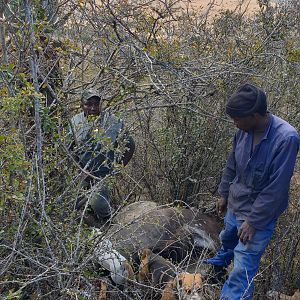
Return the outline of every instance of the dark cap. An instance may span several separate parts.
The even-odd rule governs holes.
[[[85,90],[82,94],[82,101],[83,103],[87,103],[92,97],[96,97],[100,99],[99,100],[100,102],[101,98],[98,92],[96,91],[98,90],[91,89],[87,89],[89,90]]]
[[[226,106],[226,112],[231,118],[238,117],[245,117],[250,115],[254,113],[260,113],[261,115],[265,115],[267,110],[267,98],[265,92],[259,88],[253,85],[249,84],[245,84],[240,86],[237,90],[229,99]]]

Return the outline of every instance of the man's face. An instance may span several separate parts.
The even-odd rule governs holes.
[[[254,114],[249,116],[243,117],[236,117],[232,118],[233,121],[236,127],[246,132],[249,132],[255,129],[257,125],[257,118],[256,114]]]
[[[101,111],[100,103],[100,99],[97,97],[90,97],[83,105],[82,103],[82,108],[84,112],[85,116],[89,116],[91,115],[96,116],[100,115]]]

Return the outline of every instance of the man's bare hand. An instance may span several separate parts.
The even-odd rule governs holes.
[[[227,209],[227,200],[224,198],[222,197],[218,199],[216,203],[216,207],[217,213],[219,216],[223,216],[225,213]]]
[[[238,234],[240,241],[244,244],[251,240],[255,232],[255,228],[254,228],[245,221],[244,221],[240,228],[239,229]]]

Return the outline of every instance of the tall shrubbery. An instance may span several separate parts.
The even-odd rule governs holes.
[[[142,198],[164,203],[180,200],[203,209],[213,208],[219,178],[231,144],[234,128],[224,113],[225,100],[242,82],[252,82],[264,88],[268,95],[271,111],[284,118],[299,129],[299,60],[299,1],[289,1],[287,5],[274,7],[267,1],[260,1],[260,10],[253,16],[238,11],[222,11],[218,15],[204,14],[186,7],[178,1],[104,1],[42,1],[42,6],[35,1],[14,2],[0,1],[2,59],[0,90],[1,97],[0,134],[1,191],[0,206],[1,222],[5,231],[0,231],[1,279],[0,292],[6,300],[26,292],[39,294],[35,297],[71,299],[77,296],[84,298],[94,294],[93,281],[98,275],[85,258],[88,232],[75,222],[74,202],[80,191],[81,174],[67,151],[66,132],[71,115],[78,111],[80,94],[87,87],[95,87],[101,92],[105,105],[124,117],[130,133],[134,137],[137,147],[133,160],[111,183],[115,195],[114,205],[118,206]],[[262,299],[270,286],[280,289],[294,281],[299,263],[297,259],[299,222],[299,191],[296,185],[293,190],[291,211],[281,220],[278,232],[263,262],[256,291],[257,299]],[[25,7],[32,10],[32,26],[28,27],[25,17]],[[41,121],[42,140],[36,139],[37,114]],[[37,162],[37,142],[41,143],[41,160]],[[37,54],[32,67],[29,59],[33,53]],[[285,250],[286,256],[274,257],[274,253],[280,253]],[[33,104],[34,99],[40,103],[38,111]],[[36,81],[32,76],[33,67],[37,74]]]

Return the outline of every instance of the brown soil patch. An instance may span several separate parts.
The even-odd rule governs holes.
[[[242,11],[246,11],[247,15],[249,12],[250,14],[258,10],[259,6],[258,5],[257,0],[243,0],[245,1],[237,0],[214,0],[216,1],[210,0],[192,0],[191,2],[191,6],[196,9],[207,10],[212,3],[214,3],[213,6],[212,11],[214,12],[228,9],[233,10],[236,8],[241,10]]]

